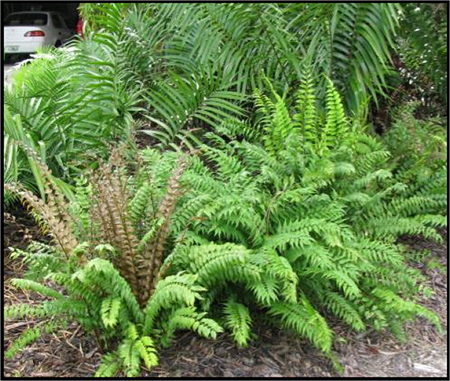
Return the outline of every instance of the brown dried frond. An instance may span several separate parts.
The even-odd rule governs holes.
[[[60,222],[56,225],[51,227],[53,229],[57,228],[58,232],[57,233],[64,247],[64,251],[68,256],[78,244],[78,242],[75,236],[73,225],[73,217],[69,213],[69,205],[57,186],[55,185],[51,171],[45,163],[41,160],[33,149],[21,142],[16,143],[25,151],[28,156],[32,157],[42,175],[44,183],[44,188],[46,199],[47,197],[46,203],[54,219]]]
[[[159,273],[161,268],[165,245],[168,235],[169,237],[171,218],[177,201],[181,195],[181,190],[180,179],[186,167],[186,161],[184,156],[180,156],[176,167],[169,181],[167,191],[162,200],[159,206],[156,218],[162,218],[163,222],[156,233],[154,237],[146,246],[139,260],[139,276],[141,303],[145,304],[153,292],[158,281],[161,277]]]
[[[134,230],[129,218],[127,208],[129,197],[126,186],[126,180],[121,172],[122,168],[120,155],[117,151],[113,151],[110,161],[100,165],[98,175],[91,180],[97,195],[96,210],[94,214],[98,219],[100,223],[101,233],[104,240],[116,248],[119,252],[119,257],[115,259],[115,264],[119,271],[129,283],[137,296],[138,294],[138,285],[136,273],[136,254],[138,243]]]
[[[5,189],[19,196],[22,202],[37,220],[38,224],[45,234],[49,233],[62,250],[68,259],[78,244],[74,237],[73,232],[69,231],[64,221],[55,216],[54,211],[51,207],[33,194],[33,193],[17,184],[4,184]]]

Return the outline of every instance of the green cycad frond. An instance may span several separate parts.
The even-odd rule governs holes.
[[[347,108],[351,113],[356,113],[366,106],[366,102],[369,96],[376,102],[377,95],[384,92],[391,59],[389,51],[394,45],[394,37],[397,32],[402,6],[398,4],[361,4],[355,3],[319,5],[321,4],[303,3],[305,4],[293,4],[285,9],[290,18],[290,29],[301,34],[304,48],[308,52],[305,62],[310,62],[316,71],[324,73],[334,80],[344,96]],[[319,85],[321,89],[325,88],[325,81],[321,79]]]
[[[448,63],[447,44],[448,14],[447,4],[437,3],[424,3],[416,4],[408,3],[403,6],[404,11],[401,23],[400,37],[398,43],[398,51],[401,58],[405,64],[407,73],[417,76],[420,80],[418,82],[432,81],[434,86],[430,86],[424,91],[425,99],[433,96],[437,93],[447,102],[448,93],[446,79],[447,81],[447,61]]]
[[[172,142],[180,131],[197,127],[200,123],[216,128],[225,120],[243,115],[243,110],[236,104],[243,99],[241,94],[231,90],[233,83],[227,83],[226,79],[219,77],[221,73],[215,73],[207,69],[202,70],[198,69],[198,73],[194,73],[190,76],[184,77],[172,72],[169,77],[158,83],[156,87],[147,93],[147,100],[154,113],[150,116],[145,115],[150,121],[157,124],[160,129],[151,131],[147,130],[144,132],[155,137],[165,144]]]

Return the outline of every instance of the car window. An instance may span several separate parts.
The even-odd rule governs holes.
[[[51,18],[52,16],[52,21],[55,28],[63,28],[63,26],[62,26],[60,18],[56,15],[52,15]]]
[[[39,13],[14,13],[7,16],[4,22],[4,26],[29,26],[48,25],[48,18],[47,14]]]
[[[67,28],[67,24],[64,19],[64,18],[59,15],[58,14],[59,21],[60,19],[61,27],[62,28]]]

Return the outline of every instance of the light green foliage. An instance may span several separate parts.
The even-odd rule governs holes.
[[[41,337],[41,327],[37,328],[33,328],[29,329],[22,333],[20,337],[11,345],[5,353],[5,358],[12,358],[15,354],[28,345],[34,342]]]
[[[397,109],[395,113],[395,122],[389,131],[384,135],[383,140],[386,145],[393,154],[394,170],[399,178],[409,186],[404,193],[411,196],[415,196],[417,201],[405,206],[400,205],[396,208],[403,208],[402,213],[414,212],[415,209],[423,207],[423,211],[440,211],[444,214],[447,206],[447,198],[445,192],[447,188],[447,130],[442,120],[432,118],[424,120],[420,120],[414,117],[414,113],[419,105],[414,101]],[[434,202],[423,205],[422,197],[432,198]]]
[[[320,134],[317,123],[317,121],[315,87],[313,81],[310,67],[306,67],[303,71],[300,86],[297,94],[296,105],[296,114],[293,119],[298,123],[302,137],[302,143],[305,144],[308,142],[315,144],[319,138]]]
[[[319,314],[305,298],[303,298],[301,304],[275,303],[270,307],[269,313],[281,319],[282,324],[287,327],[294,330],[300,335],[307,338],[312,341],[314,345],[326,353],[330,353],[332,342],[332,331],[328,326],[325,319]]]
[[[328,78],[327,83],[326,107],[327,111],[327,120],[322,135],[322,144],[328,147],[339,144],[342,140],[346,138],[347,130],[347,123],[343,106],[339,94],[336,90],[332,82]]]
[[[8,349],[5,353],[5,358],[9,359],[13,358],[16,354],[27,346],[31,344],[41,338],[42,334],[49,334],[60,328],[65,328],[65,325],[63,321],[58,321],[56,322],[52,322],[46,323],[36,327],[25,330],[13,343]]]
[[[112,327],[116,325],[119,313],[120,305],[121,307],[121,302],[120,298],[113,298],[106,298],[102,301],[101,310],[101,315],[103,323],[107,328]]]
[[[231,298],[225,303],[224,309],[226,324],[227,327],[232,330],[233,337],[237,344],[242,347],[247,347],[251,331],[250,326],[251,320],[250,313],[247,307],[242,304],[237,302]]]
[[[115,376],[117,372],[120,368],[120,364],[118,360],[114,354],[108,353],[103,356],[100,364],[98,368],[95,373],[95,377],[111,377]]]
[[[444,196],[446,189],[416,193],[409,188],[414,182],[404,183],[402,172],[397,171],[385,144],[374,137],[353,128],[353,120],[345,116],[340,97],[329,82],[325,117],[321,119],[319,111],[315,124],[322,132],[313,140],[295,132],[287,139],[274,139],[280,128],[279,121],[290,115],[281,97],[273,101],[261,92],[256,92],[256,102],[264,128],[259,131],[259,142],[233,139],[235,132],[223,127],[218,137],[211,137],[211,146],[203,145],[202,150],[209,163],[217,164],[214,171],[196,161],[186,173],[185,181],[193,190],[180,201],[188,205],[198,205],[197,220],[191,225],[196,242],[202,239],[214,242],[232,242],[246,248],[242,259],[223,253],[219,262],[234,258],[246,269],[246,258],[250,255],[252,264],[260,265],[259,280],[248,285],[261,309],[267,308],[271,315],[280,316],[284,325],[293,329],[326,352],[330,351],[332,333],[319,311],[326,309],[359,332],[371,325],[378,329],[390,327],[401,336],[400,327],[414,316],[423,316],[438,326],[437,316],[416,303],[416,294],[423,291],[418,285],[422,278],[418,272],[407,267],[404,249],[394,241],[402,234],[412,234],[442,240],[435,228],[446,224],[446,218],[434,207],[436,198]],[[189,248],[174,253],[174,265],[202,271],[202,263],[208,263],[213,269],[216,260],[208,246],[200,246],[191,258]],[[391,303],[387,306],[385,297],[367,298],[382,287],[408,304]],[[296,123],[301,124],[305,106],[298,106],[289,127]],[[227,273],[223,267],[219,273],[225,278]],[[222,145],[222,140],[228,140],[228,145]]]
[[[326,77],[326,84],[327,88],[325,114],[316,109],[315,89],[310,67],[306,67],[302,75],[303,80],[297,94],[295,113],[291,118],[285,99],[281,98],[274,90],[273,86],[269,83],[274,101],[257,89],[253,92],[257,109],[262,115],[261,122],[264,132],[261,137],[265,144],[266,151],[274,157],[283,153],[286,147],[286,141],[293,141],[304,150],[312,146],[319,155],[323,155],[324,151],[338,145],[348,137],[348,123],[340,96],[330,79]]]
[[[289,112],[283,99],[278,94],[274,92],[272,87],[273,95],[276,101],[272,102],[269,98],[255,90],[255,103],[259,106],[259,111],[263,113],[263,128],[265,132],[263,136],[264,141],[267,152],[273,156],[276,156],[278,152],[282,149],[283,143],[290,135],[293,131],[294,126],[289,115]]]
[[[101,342],[107,342],[115,338],[121,340],[117,350],[104,356],[96,374],[101,377],[112,376],[123,369],[127,376],[138,376],[141,359],[148,369],[158,364],[156,347],[151,337],[161,328],[165,331],[165,337],[161,338],[162,343],[168,344],[176,329],[190,329],[207,338],[215,338],[218,333],[224,330],[213,320],[206,317],[206,312],[197,313],[194,305],[201,297],[200,293],[206,290],[195,282],[197,277],[192,274],[180,274],[169,276],[161,281],[145,309],[141,309],[129,286],[110,262],[100,258],[95,258],[72,274],[68,267],[47,274],[51,279],[65,288],[68,295],[64,296],[50,288],[30,280],[17,279],[12,283],[17,287],[38,292],[54,300],[45,302],[40,306],[33,307],[28,305],[8,306],[4,312],[5,319],[56,316],[61,317],[62,321],[45,328],[45,332],[59,329],[71,319],[76,319],[86,330],[99,332]],[[40,337],[42,330],[39,326],[26,331],[8,350],[7,356],[11,357],[26,346]],[[165,320],[166,314],[170,318]]]
[[[78,232],[78,235],[81,236],[88,237],[93,227],[91,225],[91,219],[89,214],[93,195],[92,190],[92,186],[88,182],[87,177],[78,177],[75,182],[75,190],[74,199],[70,205],[70,209],[71,214],[77,216],[77,222],[75,228]]]
[[[147,212],[147,208],[148,208],[151,201],[152,192],[152,188],[148,182],[144,182],[144,183],[137,191],[134,197],[130,203],[130,216],[133,220],[135,222],[139,221]]]
[[[164,335],[161,339],[161,343],[166,346],[169,345],[175,330],[191,330],[206,338],[212,339],[216,339],[218,333],[223,332],[223,328],[214,320],[209,318],[203,317],[207,314],[205,312],[199,313],[195,310],[195,307],[184,307],[174,310],[168,317],[167,322],[164,326]]]

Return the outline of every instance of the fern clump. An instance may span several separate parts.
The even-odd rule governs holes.
[[[193,205],[198,208],[185,241],[197,243],[214,242],[238,244],[254,254],[251,262],[264,268],[257,282],[246,286],[254,295],[259,309],[266,312],[282,325],[299,333],[325,352],[330,353],[332,342],[332,332],[325,317],[328,313],[334,315],[359,332],[371,326],[377,329],[391,328],[399,337],[403,337],[402,327],[407,320],[423,316],[441,329],[437,316],[417,303],[419,292],[429,293],[420,285],[423,276],[407,265],[408,253],[395,240],[405,234],[419,235],[441,241],[436,228],[446,225],[446,217],[440,206],[446,205],[446,186],[416,188],[416,180],[407,181],[387,146],[380,140],[360,130],[359,123],[345,116],[340,97],[329,80],[324,107],[318,107],[310,74],[306,71],[294,113],[290,112],[282,97],[272,94],[272,98],[259,91],[255,91],[256,105],[261,114],[259,135],[249,140],[236,137],[236,131],[225,124],[218,133],[205,134],[211,144],[202,146],[203,162],[200,158],[186,171],[185,182],[192,190],[179,201],[188,209]],[[234,325],[233,332],[240,345],[246,345],[247,325],[233,303],[224,298],[227,326]],[[191,259],[187,254],[186,260],[193,267],[200,256]]]
[[[159,344],[168,345],[176,330],[191,330],[207,338],[215,338],[223,329],[217,322],[207,316],[207,311],[198,310],[206,290],[198,280],[200,273],[178,271],[166,277],[161,271],[163,257],[177,245],[171,234],[172,215],[181,191],[179,179],[184,169],[184,157],[171,155],[159,160],[149,160],[148,155],[155,157],[154,152],[144,151],[141,156],[142,165],[133,176],[129,175],[118,150],[114,150],[109,162],[101,164],[97,173],[77,183],[75,198],[69,206],[55,187],[45,165],[39,164],[45,176],[47,202],[42,201],[18,185],[7,185],[8,189],[18,194],[35,215],[41,225],[54,239],[56,247],[34,242],[26,251],[14,250],[13,255],[28,264],[27,278],[13,280],[12,284],[18,288],[39,293],[48,299],[38,306],[12,305],[5,308],[3,317],[10,319],[31,317],[52,318],[51,322],[44,322],[24,332],[7,351],[8,359],[45,333],[53,332],[66,326],[74,319],[88,332],[92,332],[99,346],[105,354],[95,375],[112,377],[120,371],[131,377],[139,375],[141,363],[149,369],[158,364],[157,348]]]
[[[75,196],[70,205],[52,187],[51,177],[46,178],[48,199],[45,203],[17,186],[7,186],[19,194],[54,238],[57,247],[34,243],[25,251],[15,250],[14,255],[29,265],[28,279],[17,279],[13,283],[16,287],[34,291],[48,298],[40,307],[12,306],[5,309],[5,319],[54,316],[66,324],[75,319],[89,332],[93,332],[96,341],[105,354],[97,372],[97,376],[112,376],[123,370],[127,376],[138,376],[141,362],[148,368],[157,365],[157,345],[169,346],[177,330],[191,330],[204,337],[213,339],[227,328],[239,345],[246,346],[250,337],[250,310],[244,303],[251,302],[261,307],[276,301],[295,302],[298,279],[288,261],[269,250],[252,250],[242,245],[230,242],[224,229],[224,242],[212,243],[205,239],[198,241],[189,227],[198,222],[197,215],[202,203],[196,202],[184,208],[177,208],[177,204],[188,197],[184,194],[185,182],[182,177],[187,167],[200,168],[201,163],[182,154],[161,154],[154,150],[147,149],[141,152],[132,176],[118,150],[113,150],[110,161],[101,163],[97,172],[78,181]],[[11,347],[10,356],[40,336],[43,330],[36,327]],[[232,303],[227,289],[248,291],[248,300],[241,301],[235,296]],[[223,161],[223,169],[230,177],[236,169]],[[236,198],[233,208],[220,214],[223,218],[238,208],[239,202]],[[226,308],[222,310],[214,307],[222,302],[226,302]],[[49,280],[60,288],[56,290],[45,283]],[[71,213],[65,218],[61,217],[61,210]],[[255,240],[261,241],[263,237],[255,236]]]

